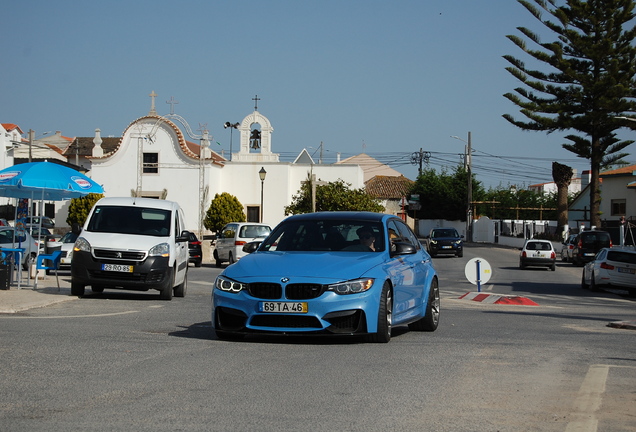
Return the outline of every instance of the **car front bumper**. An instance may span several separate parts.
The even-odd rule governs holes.
[[[126,262],[95,259],[89,252],[74,251],[71,265],[72,284],[77,284],[95,286],[104,286],[112,288],[146,291],[153,289],[161,291],[173,283],[173,268],[168,266],[168,257],[149,257],[141,262]],[[132,266],[132,272],[125,272],[107,271],[103,269],[103,264],[120,264]]]
[[[377,284],[364,293],[341,295],[331,292],[325,292],[317,298],[297,300],[256,298],[243,291],[236,293],[230,293],[214,288],[213,295],[212,322],[217,330],[235,333],[304,334],[335,334],[346,335],[376,333],[381,288]],[[262,303],[307,303],[307,313],[276,313],[260,312]]]

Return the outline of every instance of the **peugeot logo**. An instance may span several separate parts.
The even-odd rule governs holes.
[[[282,279],[281,277],[281,282],[284,283],[285,283],[289,282],[289,278],[285,277],[283,277]]]
[[[122,259],[120,258],[122,258],[122,253],[120,252],[116,252],[116,258]]]

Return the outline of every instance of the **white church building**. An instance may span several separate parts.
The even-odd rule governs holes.
[[[210,149],[207,131],[196,136],[182,117],[174,114],[158,115],[155,109],[153,91],[151,109],[148,115],[136,119],[126,128],[118,144],[108,149],[102,148],[102,139],[98,129],[93,143],[92,155],[85,157],[90,164],[89,176],[104,187],[104,196],[136,196],[160,198],[178,202],[185,211],[187,229],[201,235],[204,229],[202,221],[214,195],[226,192],[236,197],[243,205],[248,221],[262,221],[273,226],[285,218],[284,207],[291,204],[292,196],[298,193],[303,181],[314,175],[316,180],[331,182],[341,179],[356,189],[364,187],[364,171],[358,164],[315,164],[304,149],[295,162],[279,162],[279,155],[273,152],[273,128],[271,122],[255,108],[236,128],[240,133],[240,148],[228,160]],[[68,204],[61,208],[55,216],[62,226],[67,214]],[[260,171],[265,171],[265,179],[261,182]]]

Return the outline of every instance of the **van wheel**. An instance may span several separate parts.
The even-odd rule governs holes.
[[[213,256],[215,260],[215,263],[216,267],[220,267],[222,266],[222,262],[219,257],[216,248],[213,253]]]
[[[160,294],[160,299],[163,300],[168,300],[168,301],[172,300],[174,286],[176,275],[175,276],[173,272],[173,276],[168,278],[169,282],[161,289]]]
[[[179,285],[174,288],[174,296],[177,297],[185,297],[185,296],[187,289],[187,269],[184,277],[184,281]]]
[[[71,295],[74,296],[83,297],[85,292],[85,286],[81,284],[72,281],[71,286]]]
[[[234,258],[232,253],[230,251],[229,256],[229,265],[234,264],[236,262]]]

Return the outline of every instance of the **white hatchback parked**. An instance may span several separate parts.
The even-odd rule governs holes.
[[[217,267],[221,267],[222,263],[225,262],[232,264],[242,257],[248,254],[242,250],[245,244],[259,238],[263,239],[268,236],[271,231],[271,227],[267,224],[248,222],[233,222],[226,225],[220,232],[217,237],[213,256]]]

